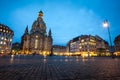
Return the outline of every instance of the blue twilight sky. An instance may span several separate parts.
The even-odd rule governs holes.
[[[13,30],[15,35],[14,36],[13,42],[19,42],[21,41],[21,37],[23,34],[27,25],[29,26],[29,30],[30,30],[33,23],[37,18],[37,15],[40,10],[42,10],[44,14],[44,20],[46,24],[47,28],[47,33],[50,28],[51,28],[52,31],[53,41],[54,44],[65,45],[71,39],[80,35],[85,34],[98,35],[109,42],[108,34],[107,29],[103,28],[102,26],[102,22],[106,19],[108,19],[110,25],[110,29],[112,40],[113,43],[114,39],[114,38],[120,34],[120,0],[1,0],[0,3],[0,23],[6,24],[7,25]]]

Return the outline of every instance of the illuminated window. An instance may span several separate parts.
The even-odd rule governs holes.
[[[12,40],[13,39],[10,39],[10,43]]]
[[[3,40],[4,38],[5,37],[0,38]]]
[[[6,37],[5,40],[7,40]]]
[[[38,40],[36,38],[35,43],[35,48],[37,48],[38,44]]]
[[[38,38],[37,34],[36,37],[37,38]]]
[[[81,42],[84,42],[84,39],[82,39]]]
[[[89,43],[86,42],[83,44],[87,45]]]
[[[94,39],[90,39],[91,42],[95,42],[95,40]]]
[[[2,40],[0,43],[1,44],[3,44]]]
[[[6,44],[6,42],[3,43]]]
[[[78,47],[81,49],[82,47],[83,46]]]
[[[5,32],[5,30],[2,31]]]

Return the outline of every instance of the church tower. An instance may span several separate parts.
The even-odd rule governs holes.
[[[50,37],[52,37],[51,29],[50,28],[48,35]]]
[[[52,44],[53,42],[51,28],[48,33],[48,48],[50,52],[51,55],[52,53]]]
[[[28,26],[27,26],[21,40],[21,44],[22,46],[21,47],[23,51],[23,53],[28,54],[29,50],[29,39],[30,39],[28,30]]]

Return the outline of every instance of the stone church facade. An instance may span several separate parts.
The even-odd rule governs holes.
[[[52,50],[52,43],[53,41],[51,33],[51,28],[49,31],[47,35],[46,30],[46,25],[44,21],[43,20],[43,13],[41,10],[38,15],[38,16],[37,20],[34,21],[32,27],[30,31],[30,32],[29,34],[28,27],[29,26],[27,26],[23,35],[21,39],[21,45],[22,53],[25,54],[37,54],[46,55],[50,55]]]

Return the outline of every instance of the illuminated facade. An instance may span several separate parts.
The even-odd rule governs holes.
[[[96,51],[99,56],[109,55],[107,56],[111,55],[109,53],[109,46],[108,42],[104,40],[100,37],[99,36],[95,36],[96,40]]]
[[[74,38],[68,42],[67,47],[67,52],[72,53],[74,53],[74,55],[84,55],[93,56],[91,55],[95,56],[98,55],[99,51],[103,50],[103,51],[105,54],[108,49],[108,45],[107,42],[103,40],[103,39],[98,36],[84,35],[80,35],[82,36],[79,36],[75,38]],[[100,53],[101,55],[101,52]]]
[[[79,48],[82,56],[83,55],[86,55],[89,54],[87,55],[91,54],[95,54],[96,52],[96,38],[94,36],[88,35],[82,35],[79,39],[80,43],[79,44]]]
[[[11,52],[12,44],[12,39],[14,34],[12,30],[7,26],[3,24],[0,24],[0,55],[6,55],[10,53]]]
[[[75,52],[79,52],[79,37],[78,37],[74,38],[74,39],[70,41],[70,52],[74,53]]]
[[[15,55],[20,54],[20,43],[16,42],[12,44],[12,54],[17,54]]]
[[[46,25],[44,21],[43,20],[43,13],[41,10],[38,15],[38,16],[37,20],[34,21],[32,27],[31,32],[30,30],[30,34],[29,35],[28,26],[26,28],[24,35],[22,36],[21,43],[21,47],[23,55],[24,53],[27,54],[33,54],[34,52],[34,54],[49,55],[51,52],[52,47],[52,43],[53,39],[52,41],[51,28],[49,31],[47,36],[46,31]]]
[[[53,55],[66,55],[66,47],[65,46],[53,45]]]
[[[115,55],[120,56],[120,35],[119,35],[115,38],[114,42],[115,46]]]

